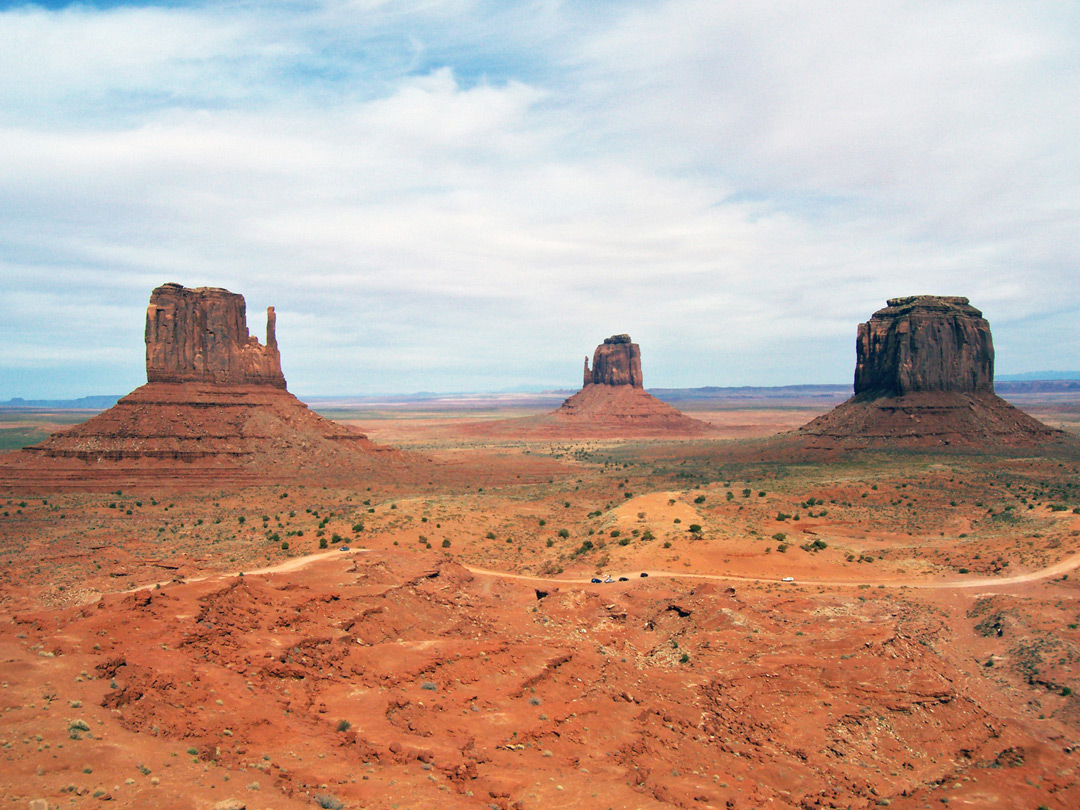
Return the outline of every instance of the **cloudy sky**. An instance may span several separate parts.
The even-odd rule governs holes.
[[[762,385],[851,381],[856,327],[890,297],[920,293],[967,295],[992,323],[999,374],[1080,366],[1080,4],[1047,1],[645,0],[313,0],[178,2],[0,2],[0,398],[123,393],[144,382],[143,320],[151,288],[168,281],[225,287],[246,296],[251,330],[262,339],[265,306],[276,305],[285,375],[299,394],[496,390],[579,385],[582,360],[608,334],[627,332],[642,346],[646,386]]]

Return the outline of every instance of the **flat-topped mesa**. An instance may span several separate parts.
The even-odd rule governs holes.
[[[224,385],[268,385],[285,390],[286,382],[282,373],[275,332],[276,318],[273,306],[267,309],[267,345],[263,346],[248,332],[245,301],[242,295],[219,288],[207,287],[189,289],[175,283],[166,283],[152,292],[147,312],[145,332],[147,382],[197,382]]]
[[[994,394],[993,377],[994,354],[989,324],[966,297],[920,295],[887,300],[888,306],[874,313],[869,321],[859,325],[854,390],[859,399],[900,396],[917,392],[952,392],[974,394]]]
[[[585,364],[583,385],[587,386],[593,384],[615,386],[630,386],[636,388],[643,388],[640,349],[638,345],[632,342],[629,335],[621,334],[607,338],[594,352],[592,370],[590,371],[587,357]]]

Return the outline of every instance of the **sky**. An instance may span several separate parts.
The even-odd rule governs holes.
[[[583,360],[606,336],[628,332],[641,347],[646,388],[850,382],[857,326],[892,297],[916,294],[967,295],[992,324],[999,374],[1080,367],[1080,4],[1031,0],[834,1],[620,0],[310,0],[175,2],[0,3],[0,399],[122,394],[145,382],[143,327],[150,290],[164,282],[223,287],[246,296],[250,329],[263,340],[267,305],[276,306],[278,338],[290,391],[307,395],[520,390],[579,387]]]

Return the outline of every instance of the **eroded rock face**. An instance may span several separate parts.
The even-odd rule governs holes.
[[[246,320],[246,306],[243,296],[223,289],[209,287],[189,289],[174,283],[167,283],[153,290],[147,312],[145,333],[147,382],[198,382],[225,385],[268,385],[283,389],[287,386],[281,370],[275,330],[276,318],[273,306],[267,309],[267,345],[263,346],[249,333]]]
[[[859,325],[854,390],[857,397],[900,396],[917,392],[993,393],[993,348],[989,324],[966,297],[948,297],[924,295],[889,299],[887,307],[874,313],[869,321]]]
[[[583,385],[598,384],[613,386],[631,386],[637,388],[643,388],[641,366],[640,349],[638,345],[632,342],[629,335],[623,334],[607,338],[594,352],[591,372],[586,358]]]
[[[962,446],[987,448],[1031,446],[1043,443],[1073,443],[1065,432],[1048,427],[995,395],[993,384],[993,347],[988,323],[965,297],[916,296],[892,299],[867,322],[859,325],[854,397],[798,429],[798,433],[811,438],[806,447],[821,450],[847,448],[905,446],[917,447]]]

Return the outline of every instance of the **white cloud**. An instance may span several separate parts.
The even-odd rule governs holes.
[[[1013,358],[1037,358],[1040,334],[1066,335],[1060,301],[1077,299],[1075,224],[1080,207],[1079,59],[1072,50],[1080,19],[1055,4],[949,3],[640,2],[585,11],[559,2],[369,2],[250,5],[0,12],[0,163],[0,282],[43,297],[0,308],[3,333],[35,332],[34,344],[60,357],[71,336],[43,302],[78,300],[86,332],[141,359],[141,314],[152,287],[165,281],[223,286],[245,294],[256,334],[265,305],[276,304],[287,375],[296,390],[322,393],[506,387],[506,380],[573,386],[583,355],[610,333],[628,331],[642,344],[650,386],[842,381],[851,377],[855,326],[892,296],[923,292],[967,295],[1004,329]],[[1065,337],[1055,342],[1057,367],[1080,367],[1080,348]]]

